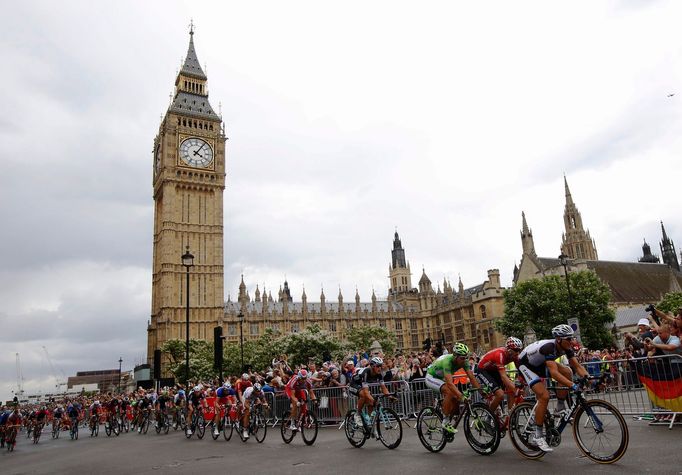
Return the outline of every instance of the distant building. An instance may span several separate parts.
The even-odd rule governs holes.
[[[78,389],[87,385],[91,385],[96,384],[98,389],[102,392],[115,391],[118,386],[123,374],[127,376],[127,373],[122,373],[117,369],[112,369],[108,370],[103,370],[85,371],[77,372],[75,376],[68,377],[67,384],[68,389]]]
[[[652,255],[649,245],[645,242],[643,246],[643,257],[637,262],[623,262],[598,260],[596,247],[588,232],[584,232],[581,217],[573,200],[565,179],[566,204],[564,219],[566,229],[562,240],[561,251],[569,256],[567,268],[568,272],[590,270],[596,273],[603,282],[607,284],[611,292],[611,304],[616,308],[656,303],[668,292],[682,292],[682,279],[674,245],[668,237],[662,224],[663,238],[661,242],[661,248],[664,264],[658,264],[658,257]],[[558,258],[539,257],[536,252],[532,232],[527,223],[525,213],[522,212],[522,228],[521,232],[522,256],[520,265],[514,268],[514,284],[547,275],[564,275],[564,269]]]

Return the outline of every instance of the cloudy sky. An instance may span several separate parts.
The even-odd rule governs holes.
[[[331,299],[341,290],[349,300],[357,287],[363,299],[386,293],[392,234],[398,228],[417,282],[423,265],[433,281],[460,276],[467,287],[484,281],[487,269],[500,268],[505,285],[520,254],[520,214],[525,210],[540,255],[558,256],[562,229],[564,173],[603,260],[636,260],[645,237],[657,251],[662,219],[670,235],[682,245],[682,225],[679,221],[682,141],[682,44],[679,38],[682,2],[572,2],[561,8],[547,2],[370,2],[220,2],[115,2],[11,2],[2,7],[7,19],[0,37],[2,68],[0,131],[0,220],[2,227],[0,278],[0,398],[8,397],[16,384],[15,353],[20,352],[26,388],[48,390],[56,383],[42,347],[53,357],[57,379],[79,370],[115,368],[120,355],[125,369],[144,361],[151,288],[152,216],[152,143],[187,46],[190,17],[196,25],[195,42],[200,61],[208,67],[210,101],[216,110],[220,102],[229,137],[225,221],[225,292],[234,295],[242,272],[252,295],[257,283],[275,291],[286,276],[298,300],[303,284],[313,301],[323,286]]]

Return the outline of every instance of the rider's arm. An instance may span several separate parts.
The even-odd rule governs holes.
[[[582,364],[578,361],[576,357],[573,357],[569,359],[569,364],[574,371],[578,376],[585,377],[589,377],[589,374]]]
[[[546,366],[552,378],[556,381],[562,385],[566,387],[571,387],[574,383],[566,377],[559,371],[558,366],[556,362],[552,360],[546,360]]]
[[[505,387],[508,391],[512,392],[516,389],[514,384],[508,376],[506,370],[506,369],[503,365],[502,367],[498,367],[498,371],[500,375],[502,381]]]
[[[478,380],[470,369],[466,369],[465,372],[466,373],[468,377],[470,382],[474,388],[480,389],[481,388],[480,384]]]

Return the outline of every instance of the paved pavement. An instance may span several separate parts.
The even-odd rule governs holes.
[[[462,433],[439,454],[427,453],[421,445],[414,430],[405,426],[402,444],[395,450],[387,450],[378,441],[368,440],[362,449],[351,448],[342,431],[329,427],[322,429],[314,446],[306,447],[298,436],[289,446],[282,442],[278,428],[269,429],[265,442],[259,445],[254,439],[243,444],[236,435],[228,443],[221,438],[214,442],[207,433],[204,440],[186,439],[180,432],[158,435],[151,430],[146,436],[131,433],[108,439],[102,430],[98,438],[90,438],[84,431],[78,441],[70,441],[67,434],[53,441],[47,431],[36,447],[22,434],[14,453],[0,452],[0,474],[42,474],[71,473],[104,475],[125,473],[146,474],[216,473],[234,470],[266,474],[311,473],[321,474],[352,473],[390,474],[415,473],[565,473],[633,473],[682,474],[682,427],[651,427],[646,422],[629,420],[630,440],[628,452],[616,465],[599,465],[581,456],[570,434],[566,432],[562,445],[539,461],[528,461],[520,457],[507,438],[503,439],[497,453],[487,457],[477,455],[470,449]]]

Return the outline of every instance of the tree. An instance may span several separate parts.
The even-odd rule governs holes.
[[[333,358],[337,358],[343,355],[343,347],[340,341],[321,329],[317,323],[307,327],[304,331],[297,333],[292,333],[282,337],[280,342],[285,353],[289,356],[289,364],[294,365],[306,363],[310,360],[319,362],[324,360],[324,355],[329,355]]]
[[[213,368],[213,344],[207,341],[191,339],[190,344],[189,365],[190,363],[190,379],[207,379],[215,376],[215,371]],[[169,360],[169,370],[177,380],[184,383],[186,379],[185,352],[185,340],[172,339],[174,340],[168,340],[162,345],[161,350]]]
[[[615,313],[609,306],[610,290],[592,270],[569,273],[572,301],[572,308],[569,302],[565,276],[554,275],[522,282],[504,292],[505,306],[504,316],[496,322],[497,328],[504,334],[522,339],[528,327],[532,328],[538,334],[538,339],[551,337],[551,329],[558,324],[567,323],[568,318],[575,317],[579,320],[583,344],[590,348],[603,348],[612,344],[612,337],[608,330],[615,318]]]
[[[660,310],[667,313],[676,313],[677,309],[682,307],[682,292],[671,292],[666,294],[660,302],[655,306]]]
[[[395,334],[381,327],[373,326],[362,326],[350,328],[346,331],[344,336],[349,350],[354,353],[358,351],[368,351],[375,339],[381,346],[384,354],[393,354],[396,347],[396,339]]]

